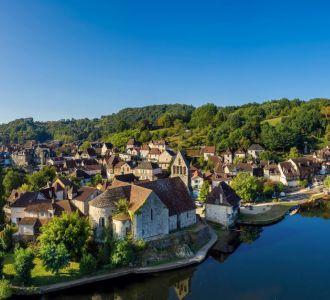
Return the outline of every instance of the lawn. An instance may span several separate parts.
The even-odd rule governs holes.
[[[59,274],[53,274],[45,270],[40,259],[36,258],[34,261],[36,265],[32,271],[32,277],[31,286],[39,286],[52,284],[75,279],[80,276],[79,269],[79,264],[73,262],[66,268],[61,270]],[[13,254],[8,254],[5,259],[4,270],[4,275],[8,278],[14,278],[15,272],[13,263],[14,261]],[[15,284],[15,280],[13,283]]]
[[[283,117],[275,117],[277,118],[268,119],[261,122],[262,123],[268,123],[270,125],[275,126],[281,122],[282,118]]]
[[[290,202],[290,203],[286,202],[288,203],[280,203],[272,205],[271,206],[270,210],[267,211],[263,213],[253,214],[245,214],[241,213],[239,218],[239,222],[246,224],[257,225],[265,225],[270,224],[279,220],[289,211],[291,207],[295,206],[295,203]]]

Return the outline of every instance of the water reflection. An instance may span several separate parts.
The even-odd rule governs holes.
[[[54,300],[57,299],[70,300],[74,299],[109,300],[124,300],[128,299],[137,300],[150,300],[155,299],[159,300],[172,299],[184,299],[191,293],[191,281],[195,268],[189,268],[157,274],[145,277],[137,276],[131,276],[120,279],[94,284],[88,287],[75,288],[67,292],[45,295],[44,300],[50,299]],[[91,290],[98,292],[91,293]]]
[[[98,283],[85,287],[75,288],[71,290],[45,296],[45,300],[53,300],[57,299],[68,300],[78,299],[107,300],[124,300],[128,299],[135,300],[150,300],[155,299],[159,300],[172,299],[184,299],[191,294],[192,279],[197,266],[184,269],[180,269],[148,276],[130,276],[119,279]],[[231,254],[235,252],[242,243],[251,243],[259,237],[261,233],[261,228],[255,227],[240,227],[233,230],[227,231],[223,231],[221,235],[222,237],[214,246],[210,252],[210,256],[220,263],[224,263],[229,258]]]

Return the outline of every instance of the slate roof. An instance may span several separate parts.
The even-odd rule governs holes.
[[[248,150],[255,151],[255,150],[260,151],[264,150],[264,149],[261,145],[257,144],[252,144],[248,149]]]
[[[141,182],[134,184],[130,184],[119,186],[109,188],[103,193],[88,203],[92,206],[100,208],[115,207],[115,202],[122,198],[129,200],[129,210],[134,212],[140,208],[153,191],[169,210],[169,215],[180,214],[180,213],[195,209],[195,205],[185,185],[179,177],[174,178],[169,178],[148,182]]]
[[[206,202],[208,204],[224,205],[225,206],[237,207],[238,206],[241,199],[229,185],[223,181],[218,184],[220,185],[213,189],[207,197]]]
[[[140,169],[151,170],[159,168],[158,164],[151,162],[147,161],[144,161],[140,162],[136,168],[136,169]]]
[[[166,205],[169,210],[169,215],[172,215],[195,209],[195,205],[185,185],[182,180],[178,177],[172,177],[174,178],[169,178],[153,181],[141,183],[136,184],[140,186],[151,190],[155,192],[162,202]]]
[[[98,190],[97,189],[93,187],[84,186],[79,189],[78,194],[74,199],[75,200],[83,202],[86,202],[89,197],[94,193]]]

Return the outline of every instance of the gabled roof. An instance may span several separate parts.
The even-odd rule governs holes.
[[[255,151],[255,150],[260,151],[264,150],[264,149],[261,145],[257,144],[252,144],[248,149],[248,150]]]
[[[141,183],[135,184],[148,189],[149,189],[156,193],[156,194],[160,199],[167,207],[169,210],[169,215],[172,215],[195,209],[195,205],[185,185],[182,180],[178,177],[172,177],[174,178],[159,179],[159,180]]]
[[[98,190],[97,189],[93,187],[84,186],[79,189],[78,194],[73,200],[81,201],[82,202],[86,202],[89,197]]]
[[[147,161],[143,161],[141,162],[140,162],[136,168],[137,169],[153,170],[159,168],[158,164],[151,162]]]
[[[234,207],[238,206],[241,199],[240,198],[236,193],[228,184],[223,181],[221,181],[219,185],[213,189],[207,197],[206,202],[207,204],[211,204],[229,206]]]
[[[155,193],[162,202],[169,210],[169,215],[179,214],[183,212],[195,209],[195,205],[186,187],[180,178],[176,177],[177,178],[170,178],[162,179],[150,182],[141,182],[133,184],[129,184],[113,187],[111,187],[88,203],[92,206],[100,208],[115,207],[115,202],[124,197],[129,203],[129,210],[133,212],[139,209],[148,198],[151,193]]]

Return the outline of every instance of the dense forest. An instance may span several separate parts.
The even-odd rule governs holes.
[[[189,105],[174,104],[170,105],[156,105],[137,108],[127,108],[113,114],[94,119],[76,119],[42,122],[35,121],[31,118],[19,119],[0,126],[0,137],[2,142],[21,143],[29,139],[34,139],[42,142],[53,139],[68,142],[83,140],[96,141],[94,140],[109,141],[122,148],[130,137],[135,137],[144,143],[151,139],[167,138],[173,147],[178,148],[192,147],[204,144],[215,145],[219,151],[229,148],[234,150],[240,148],[246,149],[253,143],[258,143],[264,146],[268,151],[284,152],[295,146],[301,150],[306,141],[310,148],[316,149],[328,144],[330,139],[330,127],[329,123],[330,109],[330,99],[317,98],[308,101],[283,99],[268,101],[261,103],[251,103],[238,106],[231,106],[219,107],[211,103],[195,108]]]

